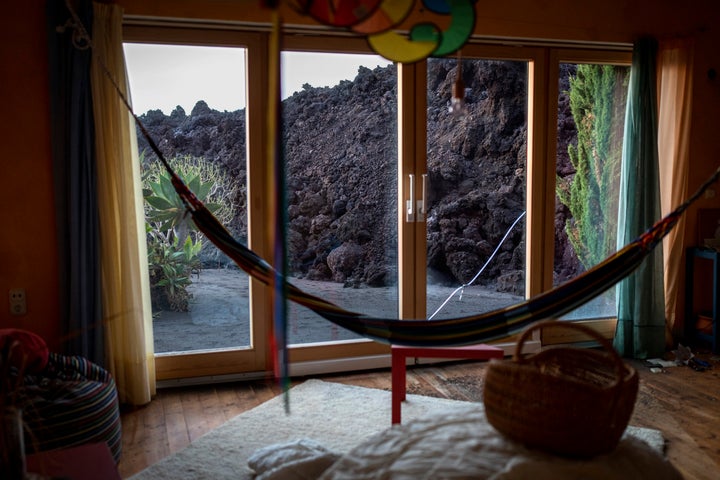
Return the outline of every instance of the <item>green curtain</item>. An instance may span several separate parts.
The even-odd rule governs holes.
[[[656,61],[657,43],[654,39],[644,38],[637,42],[634,47],[627,106],[622,161],[617,242],[619,248],[631,242],[652,225],[661,215],[657,137]],[[664,351],[665,321],[662,248],[658,246],[643,262],[637,270],[618,285],[617,294],[618,320],[614,343],[615,347],[622,356],[636,358],[649,358],[660,356]]]

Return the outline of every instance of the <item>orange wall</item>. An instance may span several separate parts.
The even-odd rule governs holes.
[[[691,163],[689,178],[690,192],[694,189],[720,165],[720,127],[718,123],[720,116],[720,48],[720,3],[718,3],[713,17],[714,29],[700,32],[696,35],[695,64],[693,88],[693,111],[691,123],[690,153]],[[720,185],[715,185],[716,196],[712,199],[701,199],[695,208],[688,213],[685,236],[687,245],[697,245],[697,232],[696,211],[700,208],[720,208]],[[708,77],[708,72],[711,68],[717,72],[714,81]]]
[[[45,31],[44,0],[14,1],[5,8],[0,51],[2,70],[0,95],[5,108],[3,112],[0,206],[0,326],[16,326],[36,331],[52,344],[58,338],[58,269],[49,138],[47,53]],[[710,82],[706,74],[711,67],[720,72],[720,5],[717,0],[695,0],[682,6],[675,0],[608,0],[592,3],[573,0],[482,0],[477,3],[478,18],[476,32],[480,35],[507,37],[609,42],[631,42],[640,35],[647,34],[661,38],[681,35],[695,37],[694,111],[692,120],[690,185],[692,191],[720,162],[720,145],[717,122],[720,105],[720,78]],[[181,17],[257,22],[268,22],[268,12],[260,9],[258,0],[118,0],[129,15]],[[28,300],[28,313],[21,318],[9,315],[8,290],[14,287],[25,287]],[[691,244],[695,242],[696,223],[694,210],[689,212],[686,237]],[[703,199],[697,208],[720,207],[720,195],[712,199]],[[287,11],[283,17],[288,23],[307,22],[305,18]],[[426,13],[416,12],[404,25],[411,25],[419,19],[434,17]]]
[[[57,320],[58,300],[57,291],[58,275],[49,126],[47,50],[45,30],[45,1],[34,0],[29,2],[16,2],[4,9],[5,25],[0,31],[0,58],[2,62],[0,97],[4,106],[0,164],[0,283],[0,325],[25,328],[36,332],[50,342],[58,337],[59,329]],[[9,314],[9,288],[25,287],[29,313],[25,316],[14,317]]]

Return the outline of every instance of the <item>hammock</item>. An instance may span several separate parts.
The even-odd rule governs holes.
[[[349,311],[287,283],[287,298],[312,310],[327,320],[364,337],[384,343],[413,346],[456,346],[474,344],[495,340],[519,333],[527,325],[543,319],[562,316],[596,297],[629,275],[659,243],[676,224],[680,217],[720,176],[719,167],[692,196],[635,240],[602,262],[573,279],[551,290],[518,304],[478,315],[439,320],[406,320],[370,317],[356,312]],[[275,271],[267,262],[233,238],[230,234],[172,170],[147,134],[148,142],[170,173],[175,189],[185,204],[199,230],[248,274],[268,285],[272,284]]]
[[[266,261],[235,239],[194,194],[174,171],[127,101],[123,98],[144,138],[170,175],[175,190],[185,205],[197,227],[215,245],[247,273],[267,285],[272,285],[280,278],[288,299],[308,308],[333,323],[366,338],[385,343],[410,346],[458,346],[489,342],[517,334],[530,324],[543,319],[559,317],[594,299],[633,272],[676,224],[683,213],[713,184],[720,178],[720,167],[684,202],[657,222],[638,238],[600,263],[566,283],[518,304],[476,315],[441,320],[384,318],[372,317],[345,309],[333,303],[308,293],[289,283]]]

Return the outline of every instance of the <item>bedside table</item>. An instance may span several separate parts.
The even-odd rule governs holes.
[[[684,333],[689,342],[698,340],[710,344],[714,353],[720,353],[720,329],[718,325],[718,320],[720,312],[720,260],[720,253],[715,249],[693,247],[686,249],[686,269],[685,322]],[[711,334],[703,333],[696,328],[696,313],[694,308],[696,288],[696,284],[707,289],[710,285],[712,298],[711,321]],[[711,261],[712,275],[711,283],[699,280],[695,282],[696,270],[696,263],[699,260]]]

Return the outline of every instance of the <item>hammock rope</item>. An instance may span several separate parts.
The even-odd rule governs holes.
[[[476,315],[438,320],[417,319],[375,318],[345,309],[333,303],[303,291],[285,280],[287,299],[306,307],[333,323],[366,338],[385,343],[412,346],[460,346],[492,341],[516,334],[531,323],[548,318],[559,317],[592,300],[632,273],[677,223],[682,214],[720,177],[720,166],[693,195],[656,223],[638,238],[600,263],[566,283],[518,304]],[[199,230],[214,244],[248,274],[269,286],[273,286],[278,272],[267,262],[235,239],[194,194],[174,171],[144,126],[103,61],[94,53],[144,138],[170,175],[175,189]],[[68,4],[76,28],[92,49],[91,37]]]

